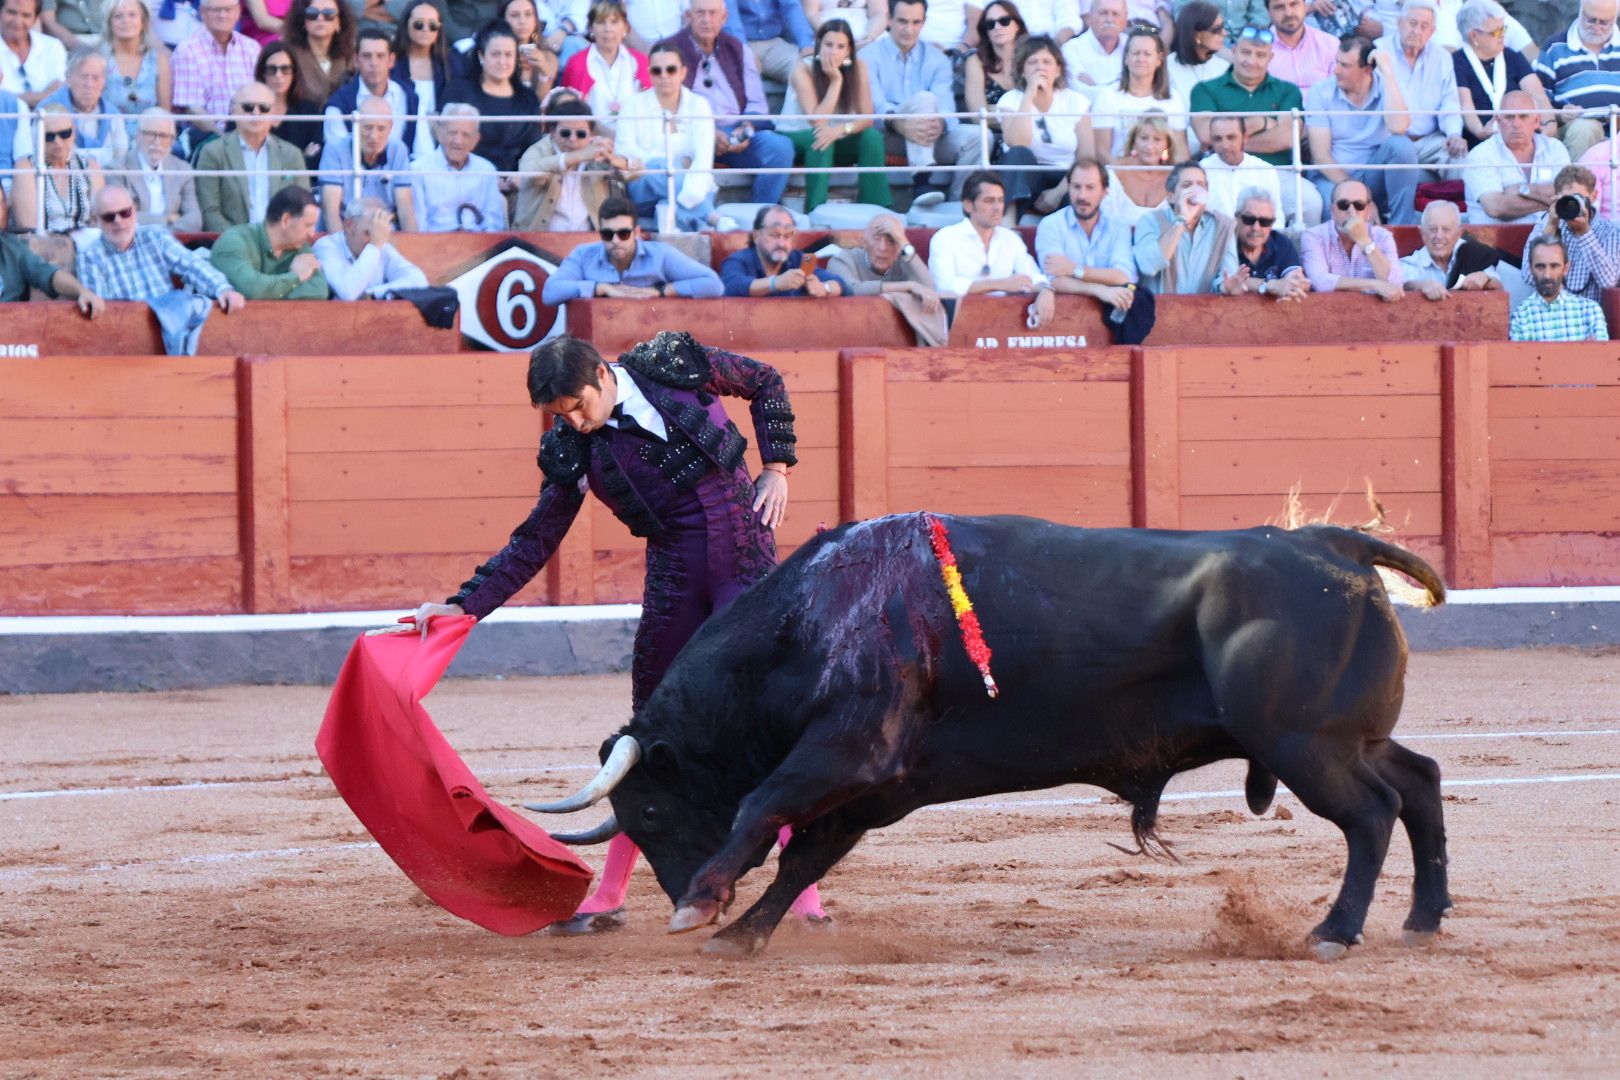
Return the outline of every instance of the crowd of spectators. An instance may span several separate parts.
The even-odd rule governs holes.
[[[1501,286],[1500,272],[1459,235],[1461,224],[1532,224],[1537,241],[1518,258],[1525,283],[1542,288],[1531,261],[1561,265],[1558,296],[1592,300],[1620,274],[1620,232],[1607,217],[1608,109],[1620,104],[1620,0],[1583,0],[1567,31],[1538,45],[1495,0],[995,0],[983,6],[942,0],[164,0],[0,0],[0,216],[11,228],[72,234],[94,281],[119,283],[115,256],[164,267],[199,296],[222,297],[219,284],[141,231],[218,233],[211,262],[238,298],[387,295],[425,280],[390,243],[393,231],[600,230],[603,241],[555,284],[708,295],[888,295],[926,339],[955,298],[982,291],[1029,294],[1031,327],[1050,320],[1054,292],[1090,294],[1123,318],[1145,293],[1258,293],[1297,303],[1312,291],[1361,291],[1387,300]],[[870,210],[863,242],[826,266],[802,271],[784,198],[790,169],[803,173],[806,213],[829,200],[832,169],[856,166],[856,199]],[[638,230],[650,220],[660,232],[742,228],[718,201],[717,168],[752,169],[753,243],[708,280]],[[906,251],[890,180],[962,207],[962,220],[938,230],[926,261]],[[1401,261],[1385,226],[1421,223],[1425,247]],[[1040,221],[1033,255],[1013,229]]]

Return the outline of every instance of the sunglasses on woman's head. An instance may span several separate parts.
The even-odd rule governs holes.
[[[52,131],[45,132],[43,137],[46,142],[54,142],[60,140],[72,140],[74,136],[74,130],[70,128],[65,130],[52,132]]]
[[[1264,217],[1245,212],[1238,214],[1239,221],[1244,225],[1253,227],[1257,225],[1270,228],[1275,224],[1275,217]]]
[[[1268,28],[1252,26],[1247,26],[1238,35],[1239,40],[1254,41],[1267,45],[1273,44],[1275,40],[1274,32]]]
[[[1368,208],[1369,202],[1365,200],[1340,199],[1335,202],[1336,208],[1341,211],[1347,211],[1353,208],[1357,211],[1364,211]]]
[[[130,218],[135,212],[133,207],[126,207],[115,211],[103,212],[98,215],[100,221],[104,224],[110,224],[117,220],[126,219]]]
[[[308,8],[304,14],[305,20],[315,20],[334,21],[339,18],[339,11],[335,8]]]
[[[600,237],[603,242],[607,242],[616,239],[623,241],[629,239],[634,233],[634,228],[625,227],[616,229],[604,228],[598,229]]]
[[[987,17],[984,25],[988,28],[1002,28],[1013,25],[1016,21],[1011,15],[1004,15],[996,17]]]
[[[417,31],[424,31],[437,33],[440,29],[440,24],[437,22],[431,22],[419,19],[412,21],[411,28]]]

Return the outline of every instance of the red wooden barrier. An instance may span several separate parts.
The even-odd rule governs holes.
[[[705,300],[659,299],[641,301],[601,299],[569,303],[569,332],[592,342],[602,353],[613,355],[666,329],[688,329],[706,344],[751,354],[761,350],[874,346],[903,348],[915,345],[915,336],[899,312],[881,297],[847,297],[820,299],[804,298],[759,299],[723,298]]]

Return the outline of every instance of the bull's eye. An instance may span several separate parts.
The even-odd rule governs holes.
[[[660,824],[660,816],[655,804],[647,804],[641,810],[640,814],[643,826],[650,830],[657,829]]]

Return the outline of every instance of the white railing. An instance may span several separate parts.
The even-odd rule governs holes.
[[[1089,118],[1096,129],[1099,120],[1110,121],[1109,131],[1116,125],[1130,126],[1146,116],[1162,115],[1164,119],[1237,117],[1263,115],[1291,120],[1290,163],[1274,167],[1293,176],[1296,226],[1305,185],[1313,182],[1307,174],[1318,168],[1305,162],[1307,120],[1314,114],[1302,109],[1267,114],[1228,112],[1118,114],[1050,112],[1042,115],[1060,120]],[[1052,170],[1053,166],[1041,164],[1022,166],[992,162],[994,139],[990,122],[1014,115],[985,110],[933,114],[979,125],[978,161],[966,164],[926,166],[926,171],[948,173],[990,169],[1000,172]],[[1620,105],[1588,117],[1604,120],[1608,138],[1607,187],[1611,218],[1620,220]],[[358,122],[367,115],[353,112],[344,117],[351,142],[350,195],[358,198],[367,174],[389,181],[402,174],[394,170],[367,170],[364,165]],[[778,120],[840,123],[865,120],[881,123],[895,118],[895,114],[860,114],[816,115],[798,113],[767,116],[724,114],[714,116],[715,122]],[[808,172],[834,172],[845,174],[898,172],[900,166],[833,166],[811,169],[798,164],[779,168],[725,168],[726,174],[749,176],[775,174],[803,175]],[[673,217],[679,173],[697,171],[672,165],[670,121],[679,119],[666,112],[660,125],[665,171],[666,200]],[[478,116],[478,125],[552,123],[590,119],[593,125],[618,122],[622,117],[612,114],[564,117],[516,116]],[[1388,170],[1441,168],[1452,173],[1497,166],[1460,161],[1437,166],[1394,164],[1354,164],[1355,170]],[[69,170],[42,166],[35,168],[37,232],[44,232],[44,200],[47,177],[67,174]],[[36,112],[18,121],[30,125],[36,164],[45,162],[42,115]],[[111,121],[135,128],[144,117],[130,114],[74,113],[73,120]],[[176,125],[192,118],[225,123],[242,119],[236,114],[176,114]],[[439,115],[420,113],[394,118],[398,122],[437,123],[447,119]],[[248,175],[246,170],[193,170],[191,176],[219,177]],[[107,176],[141,176],[142,170],[103,165],[101,172]],[[409,175],[440,176],[459,175],[453,170],[417,168],[413,165]],[[268,116],[273,125],[285,119],[323,121],[334,118],[324,115]],[[315,178],[330,174],[330,170],[304,168],[284,171],[288,174]],[[1405,116],[1461,116],[1459,112],[1432,110],[1407,110]],[[522,180],[528,175],[520,171],[496,171],[495,177]],[[1116,172],[1160,167],[1114,163]],[[1546,119],[1557,110],[1527,110]],[[7,175],[16,176],[15,165]]]

